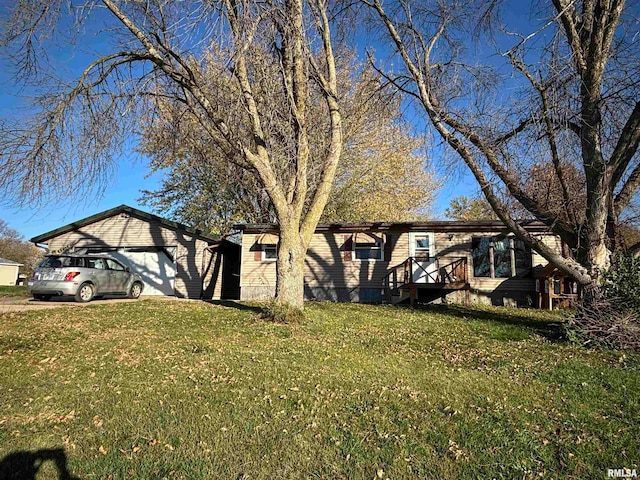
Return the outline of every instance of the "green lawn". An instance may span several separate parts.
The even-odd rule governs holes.
[[[384,478],[484,479],[497,478],[606,478],[608,468],[640,468],[640,356],[628,353],[587,350],[555,340],[558,317],[540,312],[506,309],[467,309],[456,307],[414,311],[397,307],[322,303],[307,305],[308,319],[300,326],[285,326],[264,322],[250,305],[223,306],[203,303],[143,300],[138,302],[0,315],[0,475],[38,458],[57,458],[44,463],[37,478],[58,478],[59,469],[83,479],[158,478],[280,479],[285,478],[365,479]]]
[[[15,297],[29,297],[27,290],[25,286],[0,286],[0,298]]]

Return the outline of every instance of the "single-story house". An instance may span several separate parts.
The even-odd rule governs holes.
[[[13,286],[17,284],[18,277],[19,273],[19,268],[24,265],[7,259],[0,258],[0,285],[5,286]]]
[[[525,247],[523,243],[507,231],[502,223],[497,221],[434,221],[430,222],[338,224],[321,224],[316,228],[307,253],[304,278],[306,298],[312,300],[367,302],[389,301],[393,303],[447,299],[460,302],[466,301],[489,302],[498,305],[533,305],[536,299],[535,274],[549,263],[538,254]],[[240,299],[245,300],[273,298],[275,291],[278,227],[272,224],[240,224],[235,227],[242,232],[242,245],[240,283]],[[526,229],[560,251],[560,242],[541,222],[529,221],[522,224]]]
[[[230,241],[213,237],[201,231],[125,205],[114,208],[77,221],[30,239],[39,246],[47,246],[49,253],[108,253],[121,261],[142,277],[145,284],[143,295],[173,295],[181,297],[213,299],[228,298],[238,298],[240,246]]]
[[[305,297],[310,300],[395,303],[439,300],[488,302],[499,305],[531,305],[536,303],[535,279],[548,262],[538,254],[529,250],[497,221],[435,221],[429,222],[334,224],[319,224],[308,249],[305,267]],[[32,242],[47,247],[50,253],[108,253],[121,260],[143,277],[146,295],[174,295],[187,298],[256,300],[272,298],[275,294],[278,227],[272,224],[241,224],[236,226],[242,234],[242,246],[230,241],[213,237],[201,231],[125,205],[121,205],[32,238]],[[529,221],[522,226],[560,252],[560,242],[541,222]]]

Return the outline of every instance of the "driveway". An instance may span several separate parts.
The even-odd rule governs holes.
[[[82,307],[93,305],[118,303],[127,302],[135,302],[136,300],[125,298],[116,298],[95,300],[88,303],[80,303],[76,302],[71,298],[65,298],[53,299],[49,301],[37,301],[31,298],[17,297],[0,297],[0,313],[20,312],[38,310],[43,310],[63,307],[67,308]]]

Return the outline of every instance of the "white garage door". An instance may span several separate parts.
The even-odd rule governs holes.
[[[136,251],[141,249],[136,249],[132,251],[130,250],[111,252],[110,253],[114,258],[122,260],[125,265],[129,265],[132,271],[139,274],[142,278],[145,285],[143,291],[143,295],[175,295],[175,278],[176,270],[174,261],[170,258],[164,250],[156,251]]]

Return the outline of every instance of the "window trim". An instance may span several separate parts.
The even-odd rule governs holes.
[[[432,246],[432,235],[428,233],[415,233],[412,239],[414,252],[413,257],[423,259],[431,259],[433,247]],[[418,238],[426,238],[428,243],[428,247],[418,247],[417,242]],[[419,255],[424,252],[426,252],[426,255]]]
[[[489,270],[488,275],[484,276],[476,275],[476,271],[475,258],[473,254],[475,248],[472,247],[471,254],[472,268],[473,278],[483,278],[503,280],[518,277],[516,258],[516,246],[515,242],[519,240],[514,235],[500,235],[498,236],[478,236],[472,237],[472,246],[476,241],[480,242],[483,239],[489,239],[489,245],[487,250],[489,265]],[[504,240],[508,240],[509,259],[510,267],[510,276],[496,276],[495,253],[495,242]],[[529,272],[523,276],[530,276],[533,270],[532,257],[529,260]],[[525,249],[530,258],[532,254],[530,249]]]
[[[421,261],[431,261],[435,260],[437,253],[435,241],[435,231],[423,230],[421,231],[413,231],[409,232],[409,239],[408,252],[410,257],[417,258]],[[417,237],[427,237],[429,242],[428,253],[428,257],[419,254],[424,252],[424,250],[416,250],[416,241]]]
[[[367,248],[374,250],[378,248],[379,254],[377,258],[357,258],[356,253],[358,249],[358,244],[365,245],[369,245],[373,242],[356,242],[357,238],[353,238],[352,251],[352,260],[360,262],[379,261],[384,261],[384,250],[385,242],[383,238],[381,238],[375,241],[376,247],[360,247],[361,251]]]
[[[271,263],[277,261],[278,253],[277,244],[261,244],[261,261],[263,262],[267,262]],[[275,257],[271,258],[266,257],[267,250],[273,250],[275,253]]]

